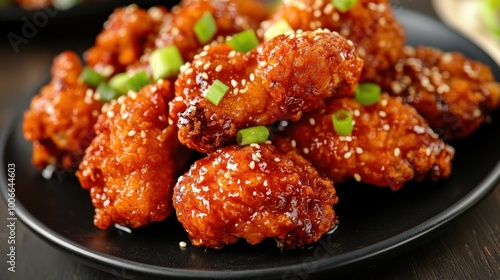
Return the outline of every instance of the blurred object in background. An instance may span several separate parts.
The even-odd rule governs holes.
[[[436,12],[443,22],[456,29],[475,43],[484,50],[500,65],[500,0],[433,0],[433,5]]]

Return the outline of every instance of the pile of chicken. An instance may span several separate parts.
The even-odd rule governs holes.
[[[242,238],[254,245],[267,238],[275,238],[280,248],[296,248],[312,243],[336,226],[338,220],[333,209],[338,200],[333,184],[350,180],[398,190],[406,181],[427,179],[436,180],[449,176],[455,151],[446,141],[465,137],[474,132],[500,103],[500,87],[487,66],[455,52],[444,52],[428,46],[404,47],[404,31],[393,15],[388,0],[359,0],[348,10],[339,9],[329,0],[285,0],[272,11],[259,2],[242,0],[185,0],[169,11],[159,6],[144,10],[132,5],[115,10],[96,39],[96,44],[85,53],[83,64],[75,53],[67,51],[54,58],[52,80],[33,100],[24,117],[24,136],[33,143],[33,164],[41,168],[51,165],[75,171],[82,187],[89,190],[95,210],[94,224],[103,230],[115,224],[136,228],[163,220],[175,213],[194,245],[219,249]],[[177,76],[158,80],[137,91],[131,91],[109,102],[103,102],[95,88],[81,81],[82,64],[109,75],[121,72],[133,73],[144,69],[151,75],[149,57],[154,50],[173,45],[177,47],[185,62]],[[270,126],[277,123],[281,129],[264,142],[240,146],[234,140],[239,129],[255,126]],[[254,29],[261,43],[248,52],[236,52],[226,42],[227,37],[249,29]],[[378,83],[384,91],[380,98],[374,105],[364,106],[353,97],[358,83]],[[201,44],[192,27],[207,11],[212,14],[217,26],[217,31],[209,44]],[[332,125],[332,114],[342,109],[352,114],[353,131],[348,135],[339,135]],[[208,100],[204,94],[216,79],[230,88],[217,106]],[[265,34],[275,23],[284,20],[293,30],[265,41]],[[189,158],[196,151],[202,155],[194,164]]]

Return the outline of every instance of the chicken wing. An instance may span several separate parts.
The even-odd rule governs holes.
[[[345,181],[349,178],[382,187],[389,187],[393,190],[398,190],[406,182],[414,178],[421,180],[428,177],[433,180],[448,177],[451,171],[451,164],[454,154],[454,149],[443,141],[429,128],[427,123],[411,106],[404,104],[397,99],[384,94],[379,102],[370,106],[364,106],[352,98],[328,99],[319,109],[304,115],[303,119],[296,123],[292,123],[284,130],[284,135],[276,137],[273,141],[281,151],[287,152],[295,148],[317,168],[319,172],[328,176],[337,183]],[[349,111],[353,118],[353,132],[347,136],[341,136],[335,132],[332,120],[332,114],[342,109]]]
[[[274,146],[266,144],[246,146],[228,146],[217,150],[193,164],[188,172],[180,177],[174,189],[174,197],[173,202],[178,219],[182,223],[194,245],[220,249],[225,245],[234,243],[240,238],[244,238],[251,244],[261,243],[265,238],[276,238],[279,248],[295,248],[314,242],[336,225],[337,219],[333,207],[338,200],[332,181],[319,175],[310,163],[293,151],[285,154],[278,152]]]
[[[180,145],[176,137],[177,131],[175,126],[168,125],[167,114],[167,102],[174,96],[167,81],[161,84],[146,86],[137,93],[132,92],[105,105],[96,125],[96,137],[88,148],[77,172],[77,176],[83,188],[89,190],[95,210],[94,223],[98,228],[105,229],[114,223],[136,228],[154,222],[163,220],[171,214],[172,206],[172,190],[175,184],[176,173],[187,160],[186,156],[180,163],[175,161],[180,158],[180,151],[184,150]]]
[[[404,30],[392,13],[391,5],[388,0],[358,0],[354,6],[345,12],[342,12],[332,4],[331,0],[283,0],[269,20],[263,22],[258,32],[261,37],[275,22],[285,19],[293,30],[315,30],[319,28],[325,28],[339,33],[354,43],[360,55],[364,60],[364,66],[362,78],[370,78],[376,76],[378,72],[393,66],[402,55],[405,38]]]
[[[57,56],[54,60],[52,67],[52,80],[32,99],[29,109],[24,113],[23,126],[23,134],[26,139],[34,143],[32,161],[34,165],[40,168],[53,164],[68,170],[76,170],[85,150],[95,136],[94,125],[101,109],[102,103],[93,97],[94,91],[82,82],[79,78],[82,68],[81,60],[74,52],[66,51]]]
[[[211,46],[194,58],[193,62],[183,67],[175,85],[176,98],[170,104],[170,116],[179,127],[179,138],[182,143],[201,152],[207,152],[230,142],[238,130],[249,126],[270,124],[278,120],[298,120],[303,112],[313,109],[318,101],[325,97],[334,96],[351,95],[361,73],[362,61],[351,44],[337,33],[327,31],[317,30],[313,32],[295,33],[281,36],[260,45],[246,54],[233,51],[229,45],[221,44]],[[217,106],[205,98],[206,92],[216,79],[222,82],[230,88]]]
[[[423,46],[413,47],[405,47],[404,55],[392,69],[381,73],[374,80],[392,95],[401,97],[403,101],[413,106],[430,124],[435,131],[449,140],[463,138],[474,132],[500,104],[500,84],[496,82],[488,66],[478,61],[474,61],[457,52],[451,52],[445,53],[435,48]]]

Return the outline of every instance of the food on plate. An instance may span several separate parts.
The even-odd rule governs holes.
[[[189,153],[181,147],[177,139],[177,132],[176,127],[168,124],[167,115],[167,101],[173,97],[168,81],[161,84],[145,86],[138,93],[133,92],[105,105],[96,124],[96,136],[89,146],[77,172],[78,178],[83,188],[89,190],[95,210],[94,224],[99,228],[104,229],[115,223],[133,228],[143,226],[151,222],[161,221],[168,217],[172,210],[171,196],[176,179],[176,171],[181,169],[189,157]]]
[[[265,36],[266,32],[272,28],[275,23],[285,21],[292,30],[315,30],[319,28],[325,28],[339,33],[352,41],[356,47],[360,56],[364,59],[364,65],[362,79],[376,77],[379,71],[392,67],[402,54],[405,39],[404,30],[392,13],[390,1],[386,0],[333,1],[327,0],[283,0],[269,20],[263,22],[259,31],[260,36]]]
[[[249,126],[267,125],[279,120],[298,120],[303,113],[314,109],[317,102],[326,97],[351,95],[361,73],[362,61],[357,55],[351,43],[338,34],[323,30],[292,33],[289,35],[282,35],[259,45],[247,53],[237,52],[229,45],[223,43],[209,46],[182,69],[175,84],[176,97],[171,104],[170,117],[176,121],[179,128],[179,140],[188,147],[203,152],[208,152],[231,142],[238,130]],[[211,90],[215,83],[224,86],[226,91],[219,103],[210,100]]]
[[[51,72],[52,76],[50,83],[42,88],[39,94],[33,97],[29,109],[24,113],[23,132],[25,138],[33,142],[33,152],[32,161],[35,166],[43,168],[49,165],[57,165],[57,167],[72,170],[76,170],[85,150],[95,135],[94,126],[103,103],[93,97],[93,90],[80,79],[83,67],[80,58],[73,52],[67,51],[60,54],[54,59]]]
[[[406,182],[415,178],[419,180],[427,178],[434,180],[448,177],[451,172],[451,164],[454,154],[454,149],[440,139],[429,127],[426,121],[417,113],[415,109],[390,96],[383,94],[378,102],[372,105],[364,105],[354,98],[346,98],[328,99],[316,110],[305,114],[299,122],[289,124],[281,137],[277,136],[274,140],[281,151],[288,151],[296,149],[299,153],[312,163],[315,168],[322,174],[332,179],[336,183],[340,183],[352,178],[370,184],[382,187],[389,187],[393,190],[398,190]],[[350,118],[352,131],[345,135],[336,131],[337,124],[332,121],[332,115],[343,110]]]
[[[449,140],[459,139],[470,135],[483,123],[489,118],[491,112],[500,105],[500,83],[496,82],[489,67],[478,61],[474,61],[457,52],[443,52],[435,48],[424,46],[411,47],[407,45],[404,52],[404,56],[400,58],[396,65],[389,70],[381,73],[373,80],[379,84],[392,95],[400,97],[404,102],[413,106],[430,124],[435,131]]]
[[[235,242],[241,237],[251,244],[257,244],[268,238],[275,238],[279,248],[292,248],[301,247],[316,241],[324,234],[336,226],[337,220],[333,207],[338,200],[332,181],[319,175],[310,163],[293,151],[286,153],[280,153],[275,146],[268,144],[254,144],[241,147],[234,145],[228,146],[215,150],[193,164],[188,172],[180,177],[175,187],[173,201],[178,219],[183,225],[194,245],[212,248],[219,248]]]

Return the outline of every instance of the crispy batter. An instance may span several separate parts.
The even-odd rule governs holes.
[[[175,171],[179,169],[181,163],[175,161],[182,149],[176,137],[177,132],[175,126],[168,125],[167,116],[167,101],[173,97],[168,82],[158,85],[150,85],[145,87],[137,93],[131,93],[107,104],[100,116],[96,125],[96,137],[87,150],[77,175],[83,188],[89,190],[95,210],[94,224],[99,228],[105,229],[114,223],[136,228],[154,222],[163,220],[170,215],[172,209],[171,204],[172,189],[175,184]]]
[[[337,218],[332,206],[338,201],[332,181],[319,175],[310,163],[293,151],[286,154],[278,152],[274,146],[268,144],[254,145],[248,146],[230,146],[219,149],[193,164],[188,172],[180,178],[174,189],[174,205],[178,219],[182,223],[194,245],[219,249],[228,244],[234,243],[240,238],[244,238],[251,244],[261,243],[265,238],[275,238],[280,248],[295,248],[314,242],[336,225]]]
[[[239,129],[256,125],[266,125],[278,120],[298,120],[303,113],[314,108],[320,99],[331,96],[351,95],[361,73],[362,61],[357,55],[355,49],[342,37],[336,33],[318,30],[313,32],[307,32],[281,36],[260,45],[253,50],[245,54],[233,51],[231,47],[225,44],[214,45],[195,57],[193,62],[183,67],[176,83],[176,97],[170,106],[170,117],[178,124],[180,142],[191,148],[203,152],[213,150],[231,141]],[[229,90],[219,104],[215,105],[203,97],[216,78],[228,86]]]
[[[130,6],[117,8],[109,17],[101,33],[97,36],[95,45],[85,52],[84,57],[87,65],[101,72],[107,73],[110,66],[111,68],[110,74],[123,72],[127,66],[137,62],[143,53],[151,37],[156,35],[160,26],[162,17],[166,13],[165,9],[157,8],[151,13],[134,5],[128,5]]]
[[[433,129],[447,139],[457,139],[466,137],[476,130],[500,104],[500,84],[495,81],[489,67],[478,61],[474,61],[457,52],[445,53],[435,48],[424,46],[415,47],[405,47],[404,57],[400,59],[393,69],[382,73],[373,80],[378,83],[392,95],[401,96],[405,102],[413,106],[430,124]]]
[[[97,119],[102,103],[92,97],[93,91],[79,80],[79,76],[82,70],[82,65],[80,59],[74,52],[65,51],[54,59],[52,67],[52,80],[32,99],[30,107],[24,114],[23,127],[24,137],[28,140],[34,142],[32,163],[36,166],[42,168],[50,164],[56,164],[61,167],[75,171],[86,149],[95,135],[93,127]]]
[[[378,72],[393,66],[402,55],[405,38],[404,30],[393,15],[389,0],[360,0],[349,10],[344,13],[337,10],[329,0],[284,0],[269,20],[263,22],[258,33],[262,36],[275,22],[285,19],[293,30],[315,30],[319,28],[326,28],[332,31],[336,31],[354,43],[360,55],[365,61],[362,78],[370,78],[376,76]]]
[[[199,42],[193,30],[195,23],[207,12],[212,12],[217,25],[217,31],[213,38],[215,39],[220,36],[225,40],[225,36],[229,36],[248,29],[257,29],[259,25],[267,16],[267,11],[265,7],[257,1],[239,0],[222,1],[204,0],[197,0],[195,1],[184,1],[179,5],[173,8],[170,14],[166,16],[156,41],[156,47],[159,48],[171,45],[174,45],[178,47],[185,61],[191,61],[194,56],[204,45]]]
[[[317,110],[306,114],[301,121],[289,125],[284,133],[284,137],[278,137],[274,140],[281,151],[288,151],[295,148],[321,172],[338,183],[351,178],[381,187],[389,187],[394,190],[398,190],[406,182],[414,178],[421,180],[427,177],[433,180],[448,177],[451,171],[451,164],[454,154],[454,149],[443,141],[429,128],[427,123],[411,106],[404,104],[397,99],[384,94],[379,102],[371,106],[364,106],[352,98],[346,98],[326,100],[324,106]],[[353,117],[354,128],[350,136],[340,136],[334,130],[332,119],[332,114],[342,109],[349,111]]]

